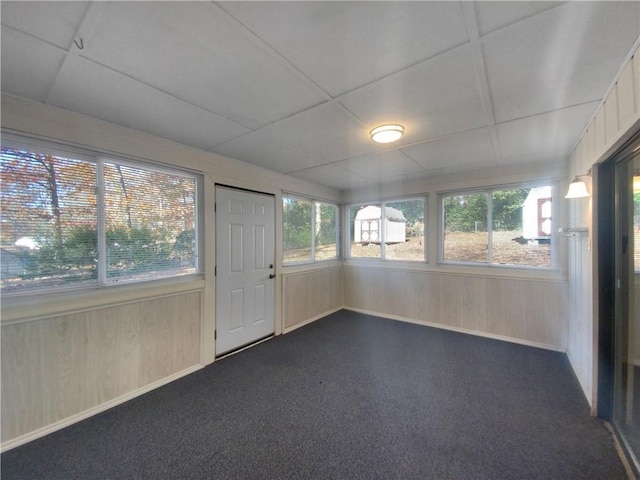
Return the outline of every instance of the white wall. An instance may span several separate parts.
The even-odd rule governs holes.
[[[204,271],[201,277],[64,294],[52,294],[2,299],[2,449],[10,448],[96,413],[211,363],[215,357],[215,257],[214,185],[218,183],[274,194],[277,206],[282,204],[282,189],[341,203],[341,192],[234,160],[201,151],[150,135],[53,107],[11,96],[2,95],[2,128],[12,133],[34,136],[65,144],[183,167],[202,172],[204,176]],[[284,298],[293,299],[286,304],[286,328],[342,306],[340,262],[334,262],[327,272],[310,267],[298,267],[294,272],[301,281],[277,281],[276,302],[276,335],[285,331]],[[298,305],[294,300],[299,297],[309,298],[304,286],[329,292],[320,302]],[[282,228],[276,229],[276,265],[282,264]],[[282,209],[276,207],[276,226],[282,224]],[[276,270],[282,279],[283,269]]]
[[[640,126],[640,52],[635,45],[633,52],[635,53],[622,67],[615,81],[570,156],[570,175],[585,174],[592,166],[605,160],[621,146]],[[597,319],[594,311],[593,256],[590,235],[579,235],[569,240],[569,293],[568,356],[594,412],[596,407],[597,379]],[[569,225],[576,227],[589,227],[590,231],[598,225],[592,225],[593,214],[591,200],[591,198],[570,200]]]

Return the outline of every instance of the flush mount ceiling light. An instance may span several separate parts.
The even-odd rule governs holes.
[[[390,143],[395,141],[399,139],[403,136],[404,132],[404,128],[402,125],[392,124],[387,125],[383,125],[375,128],[371,130],[370,135],[372,140],[378,143]]]

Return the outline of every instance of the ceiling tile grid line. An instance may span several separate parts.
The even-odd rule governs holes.
[[[67,51],[73,42],[73,36],[77,31],[77,27],[89,7],[90,2],[79,1],[56,4],[39,2],[20,3],[3,1],[1,18],[2,26],[22,32],[34,38]]]
[[[0,57],[2,61],[1,76],[2,91],[34,100],[40,102],[45,102],[49,90],[65,58],[66,52],[63,48],[52,43],[43,41],[28,33],[16,29],[3,27],[1,33],[1,43],[2,53]],[[24,61],[28,54],[29,62]]]
[[[89,44],[92,31],[99,20],[101,16],[100,7],[100,2],[91,2],[74,35],[68,50],[61,49],[65,54],[63,62],[54,81],[51,85],[48,92],[45,96],[45,103],[51,103],[51,93],[54,89],[60,73],[65,67],[69,59],[75,56],[79,56],[95,64],[119,74],[127,77],[148,87],[170,96],[195,108],[203,110],[218,117],[226,122],[251,131],[257,131],[261,129],[253,129],[220,115],[216,112],[202,106],[189,101],[173,93],[146,82],[127,73],[102,63],[82,54],[82,50],[78,45],[73,42],[77,39],[83,42],[83,46]],[[42,38],[25,32],[20,32],[32,37],[38,41],[42,41],[51,45],[55,48],[59,49],[62,48]],[[299,74],[304,75],[288,62],[280,54],[275,53],[274,56],[279,56],[281,60]],[[319,105],[313,105],[298,112],[294,112],[290,116],[305,112],[318,106]],[[204,149],[210,151],[221,144],[216,144],[209,145]],[[331,98],[328,94],[320,89],[321,93],[329,99]],[[256,43],[264,43],[259,39],[255,39]],[[14,28],[3,24],[3,28]],[[306,80],[313,82],[305,76]],[[294,149],[294,147],[288,146],[287,147]],[[313,84],[317,89],[317,85]]]
[[[65,53],[69,51],[67,49],[57,44],[46,39],[44,39],[38,36],[20,29],[13,26],[2,23],[1,25],[2,29],[7,29],[18,34],[22,36],[30,37],[32,39],[45,44],[59,51]]]
[[[544,111],[507,120],[495,122],[495,125],[498,126],[511,123],[543,116],[564,111],[565,110],[570,110],[577,107],[581,107],[587,105],[591,105],[595,102],[601,102],[603,97],[599,97],[574,104],[555,109]]]
[[[284,6],[275,2],[219,2],[246,26],[278,51],[311,79],[334,97],[342,95],[468,42],[463,28],[459,5],[455,2],[388,2],[289,2]],[[445,30],[441,28],[443,21],[448,26]]]
[[[476,5],[472,3],[462,3],[463,16],[465,20],[465,25],[472,45],[473,53],[473,58],[477,74],[477,78],[488,126],[489,126],[494,154],[498,163],[501,163],[501,152],[497,133],[495,117],[484,60],[483,53],[479,39],[480,35],[478,21],[476,13]]]
[[[487,2],[77,2],[2,2],[2,91],[64,108],[339,189],[424,176],[512,164],[555,161],[566,157],[605,94],[631,47],[640,40],[640,2],[547,2],[525,1]],[[370,130],[383,123],[402,123],[406,135],[394,144],[381,145],[371,142]]]
[[[103,4],[100,2],[91,2],[88,8],[80,22],[73,36],[68,50],[65,50],[58,46],[40,37],[35,36],[27,32],[20,32],[23,34],[28,35],[37,40],[51,45],[55,48],[64,52],[64,58],[55,78],[44,97],[45,103],[53,104],[52,99],[52,92],[56,90],[56,85],[65,69],[74,58],[80,57],[94,64],[118,74],[126,77],[147,87],[169,96],[196,109],[205,111],[209,114],[217,117],[226,123],[233,125],[246,131],[250,129],[231,120],[223,117],[199,104],[196,104],[169,92],[141,80],[127,73],[98,62],[93,59],[86,56],[81,52],[90,44],[92,33],[96,25],[101,20]],[[13,29],[13,27],[2,24],[3,28],[8,28]],[[211,145],[203,149],[207,150],[215,145]]]
[[[105,3],[105,16],[86,56],[97,62],[214,113],[249,129],[254,130],[281,118],[327,101],[326,96],[322,95],[278,56],[212,3],[144,2],[140,3]]]
[[[214,148],[206,149],[210,152],[236,158],[251,163],[260,165],[250,158],[244,157],[243,150],[251,152],[255,151],[259,151],[258,155],[266,162],[268,161],[271,168],[280,173],[290,174],[310,168],[327,164],[327,162],[311,155],[303,151],[272,138],[265,138],[258,132],[251,132],[222,143]],[[253,147],[256,137],[260,139],[261,148]],[[304,161],[308,165],[298,169],[298,163]],[[279,165],[285,163],[285,159],[291,159],[285,168]],[[271,152],[272,145],[278,148],[277,152]]]
[[[227,118],[201,105],[193,103],[178,96],[172,93],[145,82],[133,76],[112,67],[96,61],[80,53],[76,56],[94,65],[112,72],[120,76],[125,77],[147,88],[173,98],[179,102],[218,118],[225,123],[244,130],[248,133],[253,131],[252,129]],[[212,148],[216,145],[213,145],[208,148]]]
[[[350,119],[360,124],[363,129],[371,129],[376,126],[375,122],[369,122],[362,118],[345,104],[343,100],[350,95],[357,92],[377,84],[387,79],[392,78],[416,67],[424,65],[433,60],[435,60],[461,48],[468,46],[468,43],[463,45],[459,45],[451,49],[433,56],[429,58],[421,60],[403,68],[401,70],[395,71],[364,85],[358,87],[324,103],[312,106],[303,110],[277,120],[253,131],[260,133],[271,128],[279,123],[288,121],[295,117],[309,112],[319,107],[331,104],[338,106]],[[280,142],[291,148],[296,148],[286,142]],[[343,159],[335,159],[334,163]]]
[[[601,97],[622,61],[623,54],[631,45],[630,39],[636,37],[638,32],[637,12],[640,4],[636,2],[568,2],[533,16],[524,21],[509,25],[481,39],[490,91],[492,96],[496,121],[500,122],[586,102]]]
[[[508,28],[521,22],[525,22],[548,11],[559,7],[568,2],[564,1],[546,1],[520,2],[516,2],[517,4],[524,5],[525,3],[530,5],[531,10],[517,15],[505,21],[504,23],[490,27],[485,32],[481,25],[483,23],[480,18],[483,18],[482,11],[487,11],[493,8],[495,9],[500,8],[504,9],[514,2],[468,2],[474,4],[475,15],[477,22],[479,37],[484,38],[497,33],[504,29]]]
[[[50,103],[51,98],[51,94],[60,78],[61,72],[68,66],[70,59],[81,54],[80,52],[84,49],[84,42],[91,38],[92,32],[101,16],[100,6],[92,1],[88,7],[78,25],[61,66],[55,79],[51,84],[49,91],[46,96],[45,103]]]
[[[293,74],[317,92],[321,96],[328,101],[334,98],[311,78],[307,75],[284,55],[253,31],[239,19],[222,6],[220,2],[212,1],[212,5],[216,8],[232,22],[236,23],[250,40],[259,48],[267,54],[279,62]]]
[[[413,69],[430,63],[438,60],[449,55],[454,52],[468,48],[471,42],[470,41],[466,41],[447,50],[426,58],[421,59],[403,67],[397,70],[392,71],[376,79],[361,85],[348,91],[342,93],[335,98],[339,103],[342,99],[360,91],[376,85]]]

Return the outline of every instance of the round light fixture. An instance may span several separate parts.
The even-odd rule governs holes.
[[[371,130],[370,135],[372,140],[378,143],[390,143],[396,141],[402,137],[404,133],[404,126],[395,124],[391,124],[389,125],[383,125],[375,128]]]

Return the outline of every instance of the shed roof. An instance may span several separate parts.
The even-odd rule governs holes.
[[[355,220],[362,220],[381,219],[381,207],[373,205],[369,205],[359,210],[356,215]],[[406,222],[403,212],[397,209],[390,207],[386,207],[384,208],[386,219],[390,221],[401,222]]]

